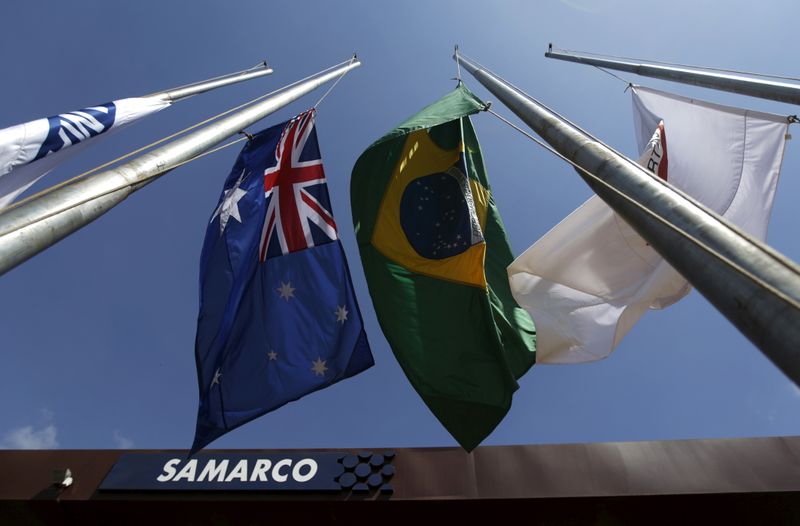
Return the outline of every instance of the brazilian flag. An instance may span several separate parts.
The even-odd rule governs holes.
[[[407,377],[432,412],[465,450],[472,451],[497,425],[509,410],[518,379],[535,363],[535,328],[528,314],[515,303],[509,288],[506,268],[514,258],[490,190],[479,146],[469,115],[482,111],[486,105],[461,84],[452,92],[426,108],[371,145],[357,160],[351,178],[351,204],[357,240],[372,300],[384,334]]]

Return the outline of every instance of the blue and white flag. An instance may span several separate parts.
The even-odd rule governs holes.
[[[0,130],[0,208],[7,206],[19,195],[58,165],[87,144],[93,143],[92,138],[109,132],[169,106],[169,101],[156,98],[141,97],[123,99],[80,110],[40,119],[13,126]]]
[[[196,355],[200,396],[196,433],[192,451],[197,451],[230,430],[298,398],[363,371],[374,364],[331,208],[311,111],[256,134],[243,149],[233,167],[207,229],[200,264],[200,307],[196,340]]]

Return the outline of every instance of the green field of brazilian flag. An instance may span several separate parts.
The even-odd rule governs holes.
[[[518,379],[534,364],[536,337],[533,321],[513,300],[509,287],[506,268],[514,258],[491,193],[479,145],[469,116],[485,109],[485,104],[461,84],[453,91],[407,120],[370,146],[357,161],[351,178],[351,200],[354,226],[370,294],[383,331],[404,372],[425,403],[465,450],[473,450],[497,425],[509,410]]]

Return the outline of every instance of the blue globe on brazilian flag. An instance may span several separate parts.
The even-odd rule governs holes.
[[[354,225],[370,294],[384,334],[407,377],[428,407],[465,450],[473,450],[497,425],[509,410],[518,380],[535,362],[535,328],[528,314],[515,303],[510,291],[505,267],[514,259],[486,177],[481,152],[469,116],[484,109],[485,104],[461,84],[452,92],[426,108],[371,145],[356,162],[351,179],[351,203]]]

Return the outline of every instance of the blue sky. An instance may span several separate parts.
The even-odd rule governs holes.
[[[0,127],[128,96],[142,95],[250,66],[266,58],[276,71],[272,76],[183,101],[85,151],[53,172],[45,182],[57,182],[358,53],[364,65],[347,76],[318,109],[318,133],[332,200],[377,364],[367,372],[281,408],[217,440],[213,448],[454,446],[455,442],[427,410],[401,372],[377,325],[354,243],[349,204],[349,177],[354,161],[373,140],[454,87],[455,65],[451,58],[453,44],[620,150],[636,156],[629,95],[621,82],[595,69],[543,58],[548,41],[565,48],[795,76],[799,44],[788,23],[800,10],[796,1],[724,2],[590,0],[469,2],[261,2],[257,1],[111,2],[82,0],[77,2],[16,2],[4,4],[0,51],[5,73],[0,92]],[[0,447],[117,448],[188,448],[193,435],[198,402],[193,348],[197,309],[198,261],[206,224],[237,151],[231,148],[182,167],[140,191],[100,219],[0,278],[0,347],[3,357],[0,391]],[[576,366],[535,366],[522,380],[510,413],[484,444],[511,444],[800,434],[800,391],[696,292],[665,311],[648,313],[606,361]],[[590,196],[590,191],[571,168],[488,114],[474,117],[495,196],[515,252],[519,253]],[[767,242],[794,260],[800,260],[794,196],[800,195],[800,145],[789,141]],[[635,82],[699,98],[788,115],[799,111],[788,105],[629,76]],[[253,131],[274,124],[314,105],[322,90],[263,120]],[[486,100],[492,96],[465,74],[466,84]]]

